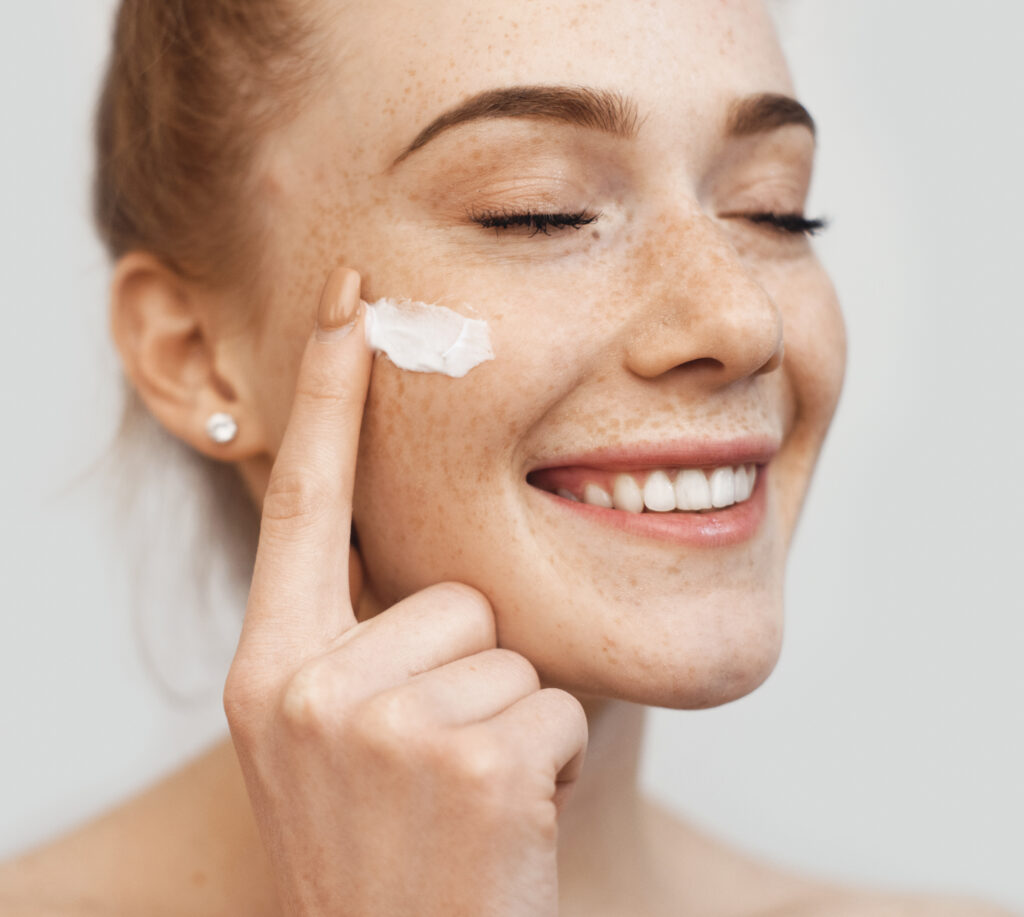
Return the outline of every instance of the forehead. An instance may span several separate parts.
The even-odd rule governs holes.
[[[614,90],[635,99],[642,118],[665,114],[675,124],[703,124],[720,117],[735,97],[761,92],[792,93],[790,80],[768,12],[761,0],[433,0],[377,0],[337,6],[328,37],[339,111],[351,123],[383,134],[377,138],[387,148],[400,149],[431,119],[471,95],[484,90],[514,85],[573,84]]]

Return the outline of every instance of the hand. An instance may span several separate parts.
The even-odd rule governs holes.
[[[289,423],[265,495],[257,559],[241,639],[224,688],[225,709],[257,823],[270,858],[286,915],[335,917],[537,917],[557,914],[556,819],[581,768],[587,739],[587,721],[579,701],[562,690],[541,687],[536,671],[522,655],[497,647],[494,616],[486,597],[468,586],[445,582],[414,594],[369,620],[357,622],[349,592],[350,530],[357,444],[372,362],[363,336],[358,274],[338,268],[331,276],[321,298],[318,327],[305,349]]]

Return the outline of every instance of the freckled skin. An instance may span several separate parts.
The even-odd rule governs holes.
[[[388,295],[439,303],[489,320],[496,357],[461,380],[402,372],[378,357],[363,425],[354,517],[366,579],[359,614],[365,617],[432,583],[451,579],[477,586],[495,605],[500,643],[529,657],[545,681],[584,696],[615,697],[663,706],[702,707],[729,701],[759,685],[776,662],[781,635],[783,575],[788,546],[841,387],[846,347],[834,291],[808,242],[720,215],[743,208],[803,210],[813,148],[809,131],[788,127],[768,137],[726,141],[721,130],[733,99],[754,92],[794,93],[767,15],[756,0],[567,3],[384,0],[338,16],[332,87],[271,143],[264,160],[273,185],[268,253],[276,280],[253,347],[253,389],[272,442],[279,442],[319,286],[332,265],[347,264],[362,272],[364,299]],[[624,443],[738,438],[748,434],[775,435],[783,446],[770,467],[766,522],[751,541],[724,549],[682,548],[594,527],[571,527],[525,483],[527,471],[553,456]],[[517,119],[468,125],[444,132],[393,170],[389,162],[431,119],[477,91],[522,83],[580,84],[615,90],[635,97],[643,123],[636,139],[615,138],[563,125]],[[466,217],[472,207],[518,207],[525,197],[559,211],[593,207],[601,216],[591,227],[536,236],[482,229]],[[408,55],[401,66],[346,36],[385,30]]]

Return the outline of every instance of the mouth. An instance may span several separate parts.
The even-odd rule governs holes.
[[[695,545],[718,546],[737,543],[755,535],[765,514],[765,484],[769,463],[779,447],[774,443],[748,440],[699,446],[672,444],[650,447],[640,446],[601,451],[530,471],[526,482],[544,495],[545,501],[589,521],[612,525],[633,534]]]
[[[735,465],[723,465],[711,468],[660,468],[652,470],[615,472],[583,467],[566,467],[542,470],[528,476],[528,484],[567,500],[628,513],[706,513],[724,509],[748,500],[754,492],[760,466],[754,463]]]

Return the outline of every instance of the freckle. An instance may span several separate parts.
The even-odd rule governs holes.
[[[202,887],[207,884],[208,878],[206,874],[201,870],[197,870],[193,874],[191,878],[192,883],[197,887]]]

